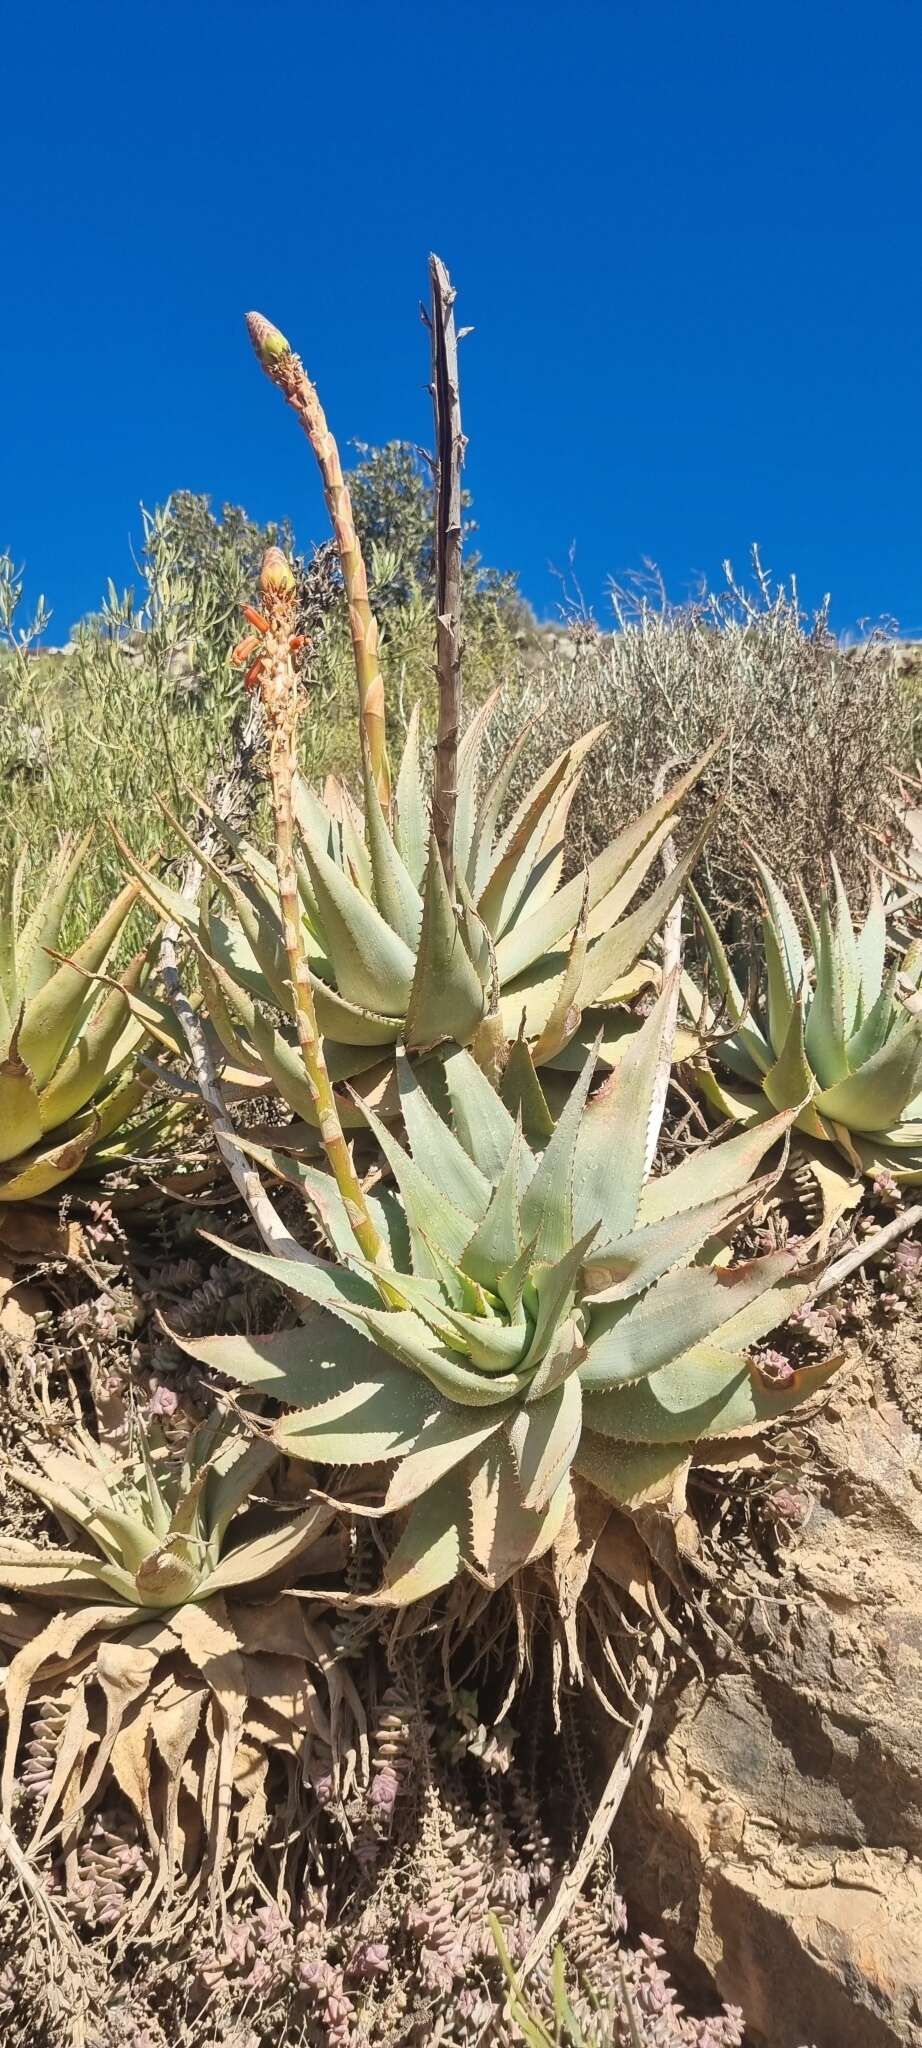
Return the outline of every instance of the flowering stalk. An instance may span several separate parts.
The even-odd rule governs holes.
[[[281,332],[257,312],[246,315],[250,338],[259,362],[295,412],[312,445],[322,476],[325,497],[335,535],[346,594],[358,691],[362,735],[381,803],[386,807],[390,799],[390,776],[386,745],[384,684],[380,666],[378,630],[369,600],[366,571],[353,516],[350,494],[342,470],[338,449],[318,397],[300,359]]]
[[[250,661],[246,679],[248,689],[258,688],[266,715],[275,830],[275,853],[281,912],[299,1046],[318,1120],[321,1139],[355,1237],[365,1257],[374,1264],[386,1263],[384,1244],[375,1226],[349,1150],[324,1055],[303,937],[294,847],[293,800],[297,726],[301,705],[293,658],[305,644],[296,631],[296,582],[282,551],[274,546],[265,553],[260,578],[263,612],[247,608],[247,617],[256,630],[235,651],[236,662]]]

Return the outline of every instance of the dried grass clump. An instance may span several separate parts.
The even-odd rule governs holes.
[[[783,883],[817,887],[832,853],[857,901],[865,900],[867,843],[882,820],[894,768],[912,762],[913,700],[895,648],[882,631],[874,631],[858,646],[843,648],[830,628],[828,601],[811,617],[802,610],[796,582],[775,586],[754,551],[754,586],[748,589],[725,564],[726,587],[675,607],[657,576],[613,593],[617,631],[608,636],[584,618],[552,642],[546,663],[507,689],[495,745],[503,749],[540,701],[547,705],[523,761],[522,773],[533,773],[570,738],[606,718],[611,734],[598,747],[570,819],[571,859],[580,864],[593,857],[618,825],[649,799],[664,762],[689,760],[726,730],[727,742],[698,793],[700,806],[719,789],[725,805],[699,867],[699,883],[722,919],[753,914],[753,894],[746,845],[753,840]],[[696,823],[693,805],[685,808],[687,829]]]

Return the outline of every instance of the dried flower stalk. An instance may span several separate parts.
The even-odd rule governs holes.
[[[347,599],[363,739],[381,802],[386,807],[390,800],[390,776],[386,745],[384,680],[380,669],[378,629],[368,596],[367,574],[355,526],[350,495],[342,470],[338,449],[316,392],[299,357],[279,330],[257,312],[246,315],[250,338],[261,365],[294,410],[311,443],[321,471],[326,502],[334,530]]]
[[[439,693],[439,715],[433,797],[433,827],[450,887],[453,879],[453,846],[457,791],[457,759],[461,716],[462,660],[461,621],[462,564],[461,471],[466,443],[461,424],[457,336],[454,309],[456,293],[443,262],[434,254],[430,256],[432,364],[432,388],[435,428],[435,522],[437,673]]]

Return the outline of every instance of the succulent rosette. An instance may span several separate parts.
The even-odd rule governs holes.
[[[816,1277],[785,1250],[735,1263],[728,1249],[741,1223],[775,1178],[757,1171],[794,1120],[790,1109],[723,1145],[703,1148],[660,1177],[649,1177],[650,1145],[663,1058],[668,1058],[669,986],[607,1082],[592,1096],[593,1048],[556,1123],[523,1038],[516,1043],[499,1094],[460,1047],[424,1065],[398,1057],[398,1082],[407,1146],[366,1110],[395,1185],[368,1198],[389,1262],[374,1265],[358,1257],[349,1217],[330,1177],[294,1160],[287,1169],[309,1197],[339,1263],[300,1264],[258,1253],[237,1253],[312,1305],[302,1325],[263,1338],[228,1336],[188,1343],[192,1355],[283,1406],[269,1436],[286,1453],[322,1466],[392,1465],[382,1510],[407,1513],[379,1597],[400,1603],[433,1591],[467,1569],[494,1586],[551,1548],[584,1484],[619,1506],[666,1491],[701,1445],[756,1428],[796,1405],[833,1368],[793,1371],[782,1388],[765,1380],[747,1352],[806,1298]]]
[[[767,866],[756,860],[764,904],[761,946],[751,965],[755,1002],[748,1001],[734,976],[719,934],[702,904],[698,905],[710,969],[710,1000],[687,982],[690,1008],[703,1043],[713,1033],[713,1047],[700,1073],[704,1091],[723,1114],[744,1123],[796,1106],[798,1128],[814,1140],[837,1147],[854,1169],[867,1173],[887,1171],[906,1183],[922,1180],[922,941],[901,952],[890,935],[886,903],[872,874],[868,912],[862,925],[856,925],[836,864],[832,862],[833,898],[824,890],[816,913],[803,897],[806,946],[790,903]]]

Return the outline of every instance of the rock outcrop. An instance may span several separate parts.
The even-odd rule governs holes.
[[[922,2038],[922,1463],[909,1395],[921,1383],[919,1329],[900,1324],[883,1360],[854,1366],[812,1426],[804,1474],[813,1501],[777,1586],[778,1603],[755,1596],[744,1655],[687,1684],[664,1705],[620,1819],[617,1844],[623,1887],[640,1923],[663,1934],[677,1975],[708,1974],[724,1999],[742,2006],[754,2048],[919,2048]]]

